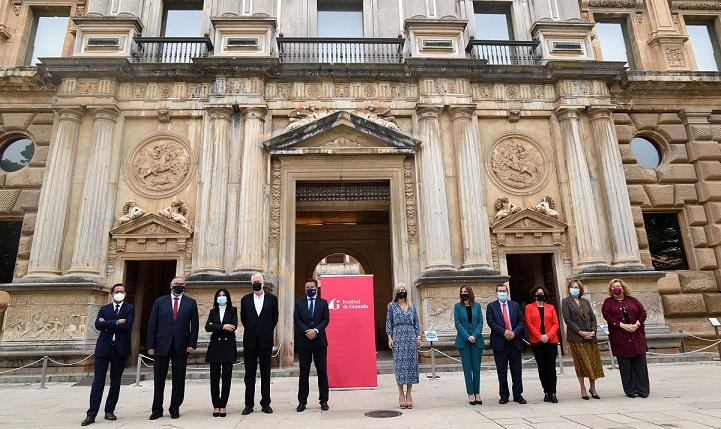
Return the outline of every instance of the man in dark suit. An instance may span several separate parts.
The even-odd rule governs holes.
[[[154,357],[154,396],[150,420],[155,420],[163,415],[163,401],[165,385],[169,364],[172,360],[172,392],[169,410],[172,419],[180,418],[179,408],[184,398],[184,387],[188,354],[197,347],[199,324],[198,310],[196,301],[188,296],[184,295],[185,287],[185,278],[176,276],[170,283],[171,294],[155,299],[148,322],[146,346],[149,355]]]
[[[305,410],[309,393],[309,378],[311,361],[315,362],[315,366],[318,374],[319,402],[323,411],[329,410],[328,401],[329,393],[327,371],[327,348],[328,344],[325,330],[329,322],[329,310],[327,301],[317,296],[317,281],[313,279],[308,279],[305,284],[306,297],[297,300],[294,311],[294,324],[298,331],[298,339],[296,343],[300,359],[300,370],[298,396],[299,403],[296,409],[299,413]]]
[[[95,359],[94,376],[90,396],[90,404],[86,417],[80,425],[85,426],[95,423],[95,418],[99,410],[105,383],[106,374],[110,365],[110,387],[105,405],[105,420],[117,420],[114,411],[119,397],[121,378],[125,368],[126,360],[131,351],[130,346],[131,331],[134,319],[134,306],[125,302],[126,292],[123,283],[117,283],[111,288],[112,302],[100,308],[94,325],[99,332],[94,355]]]
[[[268,414],[272,413],[270,393],[270,378],[274,329],[278,320],[278,302],[275,296],[264,291],[264,277],[260,274],[254,274],[251,278],[253,292],[244,296],[241,300],[241,322],[244,328],[243,337],[243,345],[245,374],[244,378],[245,386],[245,407],[242,412],[243,416],[249,414],[253,411],[257,365],[260,364],[261,380],[261,399],[260,403],[263,412]]]
[[[500,405],[508,402],[510,394],[508,389],[507,370],[509,363],[513,385],[513,401],[526,405],[526,401],[523,397],[521,352],[523,348],[524,315],[518,303],[508,300],[508,288],[505,284],[501,284],[496,287],[497,300],[488,304],[486,313],[487,323],[491,330],[490,341],[494,355],[499,383]]]

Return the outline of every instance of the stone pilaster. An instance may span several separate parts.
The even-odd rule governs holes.
[[[423,233],[422,241],[425,257],[425,271],[453,269],[451,256],[449,222],[442,152],[439,130],[439,116],[442,106],[419,106],[418,111],[419,135],[422,142],[420,150],[420,188],[419,197],[420,205],[419,209],[421,225]]]
[[[127,15],[134,16],[140,18],[142,14],[141,8],[142,10],[143,0],[123,0],[118,3],[118,15]]]
[[[213,107],[208,110],[208,119],[203,144],[202,163],[200,169],[200,179],[198,201],[198,221],[196,225],[195,232],[197,247],[193,262],[193,273],[201,272],[217,274],[225,273],[224,264],[225,230],[226,226],[226,208],[228,193],[230,128],[233,111],[231,107]]]
[[[580,128],[579,115],[579,108],[572,107],[568,108],[564,107],[557,110],[556,114],[560,122],[561,134],[565,151],[571,197],[571,202],[578,254],[577,265],[583,269],[587,267],[604,263],[601,253],[601,235],[587,159],[584,151]]]
[[[649,40],[647,42],[652,52],[656,51],[656,57],[660,59],[659,64],[668,70],[687,70],[690,68],[684,47],[685,42],[689,39],[687,36],[679,33],[674,26],[668,0],[646,0],[646,4],[648,8],[651,27],[652,29]]]
[[[589,112],[594,138],[600,154],[602,171],[601,175],[606,193],[606,203],[612,247],[612,265],[641,265],[636,233],[618,143],[611,115],[611,110],[607,108],[592,108]]]
[[[94,118],[92,134],[91,153],[87,167],[79,214],[77,220],[78,228],[76,233],[71,267],[69,272],[99,276],[107,246],[107,238],[112,222],[112,213],[108,198],[113,148],[113,135],[116,121],[119,111],[114,106],[94,109]]]
[[[468,106],[455,106],[450,109],[453,127],[453,137],[456,143],[457,153],[458,182],[461,217],[461,226],[463,245],[463,269],[490,269],[492,263],[490,233],[486,205],[484,177],[480,168],[483,164],[481,157],[475,124],[473,120],[473,105]]]
[[[83,114],[79,108],[62,108],[57,111],[58,127],[48,160],[48,165],[41,192],[33,241],[28,268],[28,277],[59,276],[61,272],[60,262],[62,246],[69,204],[74,162],[80,124]]]
[[[267,176],[267,164],[264,157],[264,149],[262,145],[266,109],[259,107],[250,107],[243,110],[243,147],[239,203],[238,204],[238,219],[236,239],[236,256],[233,271],[240,272],[263,272],[263,258],[265,246],[263,228],[267,223],[264,217],[266,200],[265,196],[265,183]]]

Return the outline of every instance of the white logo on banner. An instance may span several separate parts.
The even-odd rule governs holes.
[[[344,299],[332,299],[329,303],[329,310],[346,309],[367,309],[369,308],[368,304],[362,304],[360,299],[352,299],[348,300]]]

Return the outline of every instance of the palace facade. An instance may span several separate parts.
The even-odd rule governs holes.
[[[145,323],[153,298],[166,293],[173,275],[188,276],[188,293],[199,301],[203,321],[217,287],[228,287],[236,300],[249,291],[251,273],[263,272],[268,290],[279,297],[281,312],[277,335],[281,365],[293,364],[293,302],[314,272],[374,274],[377,340],[384,344],[385,307],[397,283],[407,284],[425,330],[436,330],[445,340],[455,336],[451,310],[461,284],[472,285],[483,304],[493,299],[495,284],[509,281],[512,299],[524,302],[532,285],[546,285],[556,302],[565,297],[568,278],[582,279],[593,306],[599,311],[611,278],[623,278],[648,310],[647,331],[653,347],[678,347],[681,329],[698,335],[713,332],[707,317],[721,315],[721,25],[721,0],[696,0],[283,0],[3,0],[0,4],[0,259],[0,366],[10,367],[49,352],[71,359],[91,354],[97,334],[92,323],[112,284],[124,281],[137,308],[133,352],[143,352]]]

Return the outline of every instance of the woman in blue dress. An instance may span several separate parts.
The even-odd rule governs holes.
[[[400,283],[394,290],[394,300],[387,305],[386,331],[388,336],[388,346],[392,350],[395,366],[395,374],[399,392],[399,404],[401,408],[413,408],[413,403],[411,393],[412,385],[419,383],[419,366],[418,351],[421,341],[419,320],[416,308],[407,301],[407,290],[404,284]],[[407,388],[404,393],[404,384]]]

